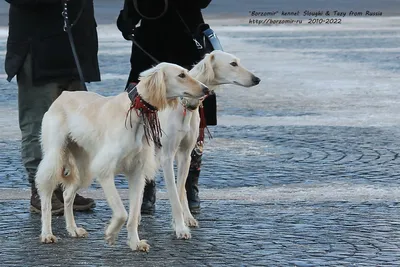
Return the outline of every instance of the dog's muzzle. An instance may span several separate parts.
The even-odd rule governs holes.
[[[254,85],[258,85],[260,83],[261,79],[259,77],[253,76],[252,79],[252,81]]]
[[[210,93],[210,91],[208,87],[203,85],[202,86],[202,90],[205,95],[209,95]]]

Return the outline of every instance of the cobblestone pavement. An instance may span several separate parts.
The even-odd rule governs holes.
[[[115,247],[106,246],[103,236],[103,230],[112,213],[104,202],[98,202],[98,206],[93,213],[78,213],[76,222],[89,231],[89,238],[77,240],[67,236],[63,217],[53,218],[54,233],[61,238],[57,244],[41,245],[39,241],[40,217],[26,212],[27,201],[0,202],[1,229],[0,242],[0,256],[2,260],[2,266],[36,266],[40,265],[55,266],[188,266],[340,266],[396,266],[400,262],[399,245],[399,203],[355,203],[338,201],[313,203],[307,202],[255,203],[232,201],[205,202],[203,211],[198,217],[200,227],[191,231],[193,236],[191,240],[176,240],[171,229],[169,207],[165,201],[159,201],[155,217],[143,217],[139,233],[142,238],[150,240],[151,249],[148,254],[132,252],[126,244],[126,230],[122,229]]]
[[[115,247],[110,247],[103,241],[103,230],[111,215],[111,211],[101,195],[98,184],[94,183],[87,194],[96,196],[97,206],[93,213],[77,213],[77,222],[89,231],[88,239],[76,240],[67,236],[63,217],[53,218],[54,231],[61,239],[58,244],[41,245],[38,240],[40,229],[40,216],[28,212],[29,191],[20,157],[20,135],[17,123],[16,81],[6,82],[2,64],[0,68],[0,215],[0,266],[203,266],[400,266],[399,206],[400,200],[399,175],[400,131],[398,115],[400,111],[398,48],[400,34],[399,17],[387,17],[375,19],[343,19],[343,25],[313,25],[268,27],[248,25],[248,19],[232,20],[210,20],[210,24],[217,31],[226,50],[240,57],[244,65],[261,77],[262,81],[258,87],[245,89],[229,85],[218,93],[219,126],[209,128],[215,138],[207,140],[200,183],[203,211],[197,216],[201,227],[192,231],[193,239],[186,241],[176,240],[170,227],[171,215],[162,177],[157,177],[159,195],[156,215],[143,217],[140,232],[142,238],[147,239],[152,247],[148,254],[131,252],[126,245],[126,229],[122,231]],[[116,30],[109,20],[99,19],[99,56],[103,82],[88,85],[89,89],[107,96],[121,92],[128,74],[130,46]],[[127,184],[123,177],[118,177],[116,183],[125,200]],[[108,14],[106,0],[98,3],[100,17]],[[4,62],[5,38],[0,40],[0,61]],[[254,0],[255,9],[263,10],[260,1]],[[269,8],[276,7],[279,3],[275,0],[269,2]],[[385,10],[389,10],[394,1],[386,1]],[[375,8],[378,2],[369,1],[368,5]],[[5,28],[0,28],[0,35],[4,37]],[[221,8],[219,3],[210,14]]]
[[[400,130],[394,127],[384,128],[369,127],[365,128],[350,127],[302,126],[272,126],[268,127],[234,126],[221,126],[212,131],[216,138],[208,148],[205,154],[202,174],[201,187],[208,188],[223,188],[293,184],[302,184],[332,182],[351,182],[356,184],[389,185],[398,186],[400,182],[399,177]],[[0,188],[27,188],[28,184],[24,178],[24,170],[20,163],[19,154],[19,141],[0,143],[1,149],[10,150],[2,159],[0,165],[3,169]],[[118,188],[128,188],[127,181],[122,177],[118,177],[117,182]],[[160,186],[164,187],[162,176],[158,174],[157,181]],[[96,182],[91,188],[100,188]]]

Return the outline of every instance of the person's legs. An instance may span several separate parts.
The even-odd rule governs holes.
[[[202,159],[204,142],[199,139],[191,155],[191,165],[189,173],[187,179],[186,184],[186,188],[187,196],[189,207],[192,213],[198,213],[200,210],[200,203],[198,183],[200,174]],[[216,94],[208,96],[204,102],[203,100],[203,106],[204,118],[207,126],[217,125],[217,109]]]
[[[134,44],[132,42],[132,49],[130,61],[131,63],[131,68],[128,80],[125,89],[131,84],[137,84],[139,81],[139,76],[141,72],[152,67],[155,63]],[[141,214],[153,214],[155,210],[156,194],[156,185],[154,180],[150,182],[146,181],[146,182],[143,194],[143,199],[141,209]],[[151,53],[151,55],[155,57],[159,56],[159,53],[153,53],[153,50],[149,44],[144,45],[141,43],[142,48],[144,46],[147,52]],[[160,61],[161,59],[156,58]]]
[[[189,171],[185,186],[186,188],[187,198],[190,210],[192,214],[199,213],[200,209],[200,203],[198,183],[201,169],[201,165],[203,152],[203,141],[198,141],[195,147],[192,152],[191,157],[191,162]]]
[[[31,210],[35,212],[41,212],[41,206],[40,200],[35,183],[35,177],[38,166],[42,158],[42,154],[40,140],[40,135],[42,120],[45,113],[49,108],[54,100],[60,95],[62,91],[67,89],[74,90],[73,88],[80,88],[79,82],[75,83],[49,83],[38,86],[33,85],[32,80],[31,57],[28,55],[23,66],[17,76],[18,90],[18,100],[19,122],[22,137],[21,152],[22,162],[28,174],[28,180],[31,185],[32,192],[31,201]],[[52,198],[52,210],[53,214],[62,214],[65,209],[62,202],[55,193]],[[91,199],[87,199],[77,196],[74,205],[81,210],[85,208],[89,208],[94,206],[94,201]],[[79,87],[75,87],[77,83]]]
[[[35,86],[32,84],[31,67],[31,58],[29,54],[26,58],[25,62],[17,76],[18,90],[18,99],[19,125],[22,137],[21,150],[22,163],[24,165],[28,175],[28,180],[31,185],[31,189],[32,193],[31,198],[31,210],[35,212],[40,212],[41,207],[40,199],[36,189],[35,180],[36,171],[40,162],[42,157],[40,141],[41,122],[45,112],[46,112],[59,93],[58,89],[54,83],[41,86]],[[52,201],[52,212],[55,214],[62,214],[64,209],[63,205],[53,194]]]

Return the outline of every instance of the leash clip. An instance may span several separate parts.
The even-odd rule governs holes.
[[[203,49],[203,47],[197,40],[193,38],[194,43],[195,42],[197,49],[200,49],[198,50]]]

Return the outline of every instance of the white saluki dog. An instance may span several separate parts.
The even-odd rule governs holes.
[[[188,204],[186,193],[185,185],[190,166],[191,157],[191,153],[195,146],[199,133],[200,117],[198,108],[201,103],[198,99],[193,99],[183,98],[177,108],[172,107],[164,110],[159,113],[161,126],[165,133],[161,139],[162,147],[157,153],[163,172],[168,194],[172,207],[173,223],[177,238],[187,239],[191,237],[190,231],[187,226],[198,227],[198,223],[191,213]],[[231,54],[216,50],[206,56],[188,72],[190,75],[210,88],[210,90],[216,89],[217,86],[225,84],[235,84],[240,86],[249,87],[257,85],[261,80],[242,66],[239,59]],[[173,164],[175,158],[177,162],[177,187],[175,184],[175,178]]]
[[[103,188],[107,201],[113,212],[110,223],[105,231],[105,239],[110,244],[115,243],[117,237],[128,216],[115,185],[114,176],[120,173],[126,174],[129,184],[129,217],[127,225],[128,237],[128,244],[132,250],[149,251],[149,246],[145,240],[140,240],[137,229],[140,218],[140,208],[145,180],[154,177],[157,167],[155,153],[155,141],[160,141],[157,131],[159,124],[157,117],[157,111],[177,104],[176,99],[178,95],[198,99],[208,94],[208,87],[191,77],[186,69],[174,64],[161,63],[156,66],[141,73],[140,82],[137,86],[136,94],[132,95],[125,92],[109,97],[105,97],[93,92],[63,92],[54,102],[44,116],[42,126],[42,133],[41,138],[43,157],[37,172],[36,181],[41,200],[42,222],[41,241],[45,243],[52,243],[58,241],[52,232],[51,223],[51,197],[53,191],[59,182],[65,186],[64,197],[64,211],[67,231],[73,237],[84,237],[88,235],[85,229],[77,227],[73,214],[73,204],[76,192],[80,188],[89,186],[95,176]]]

